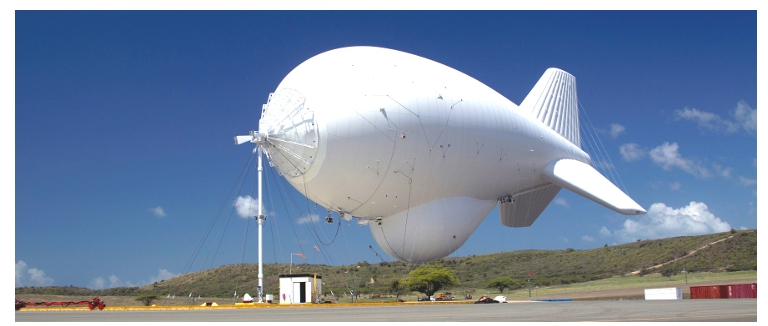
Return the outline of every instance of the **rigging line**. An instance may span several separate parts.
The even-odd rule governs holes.
[[[407,229],[409,217],[410,209],[411,198],[412,186],[412,179],[408,176],[409,182],[409,188],[407,206],[406,213],[406,217],[403,236],[402,246],[403,254],[405,253],[405,243],[407,235]],[[413,256],[413,249],[412,247],[411,254],[411,259]],[[414,159],[414,166],[415,164],[415,157]],[[412,168],[412,175],[414,171]],[[383,234],[383,230],[382,228],[382,232]]]
[[[375,255],[377,257],[383,262],[385,262],[385,260],[380,256],[379,255],[372,247],[372,245],[369,245],[369,248]]]
[[[460,257],[459,256],[458,249],[459,251],[460,247],[457,243],[457,240],[454,234],[453,238],[454,246],[456,249],[454,251],[455,256],[453,259],[454,263],[455,262],[454,266],[455,270],[458,270],[459,260]]]
[[[617,179],[626,193],[626,189],[624,186],[623,182],[618,174],[618,170],[615,177],[612,170],[616,168],[615,167],[612,162],[603,144],[596,132],[594,137],[598,140],[595,143],[595,147],[598,147],[597,151],[604,154],[606,155],[602,158],[605,163],[606,161],[605,157],[607,157],[608,157],[607,162],[611,165],[607,169],[611,176],[616,184]],[[588,114],[583,106],[579,101],[581,108],[580,112],[584,111],[583,112],[592,130],[595,130],[590,118],[589,118]],[[600,147],[597,146],[599,142]],[[599,149],[602,148],[602,151]]]
[[[322,244],[327,246],[332,245],[335,241],[339,230],[341,225],[339,221],[339,223],[336,232],[333,238],[330,243],[326,243],[321,240],[319,235],[311,218],[311,206],[308,198],[309,194],[307,186],[306,179],[304,174],[302,174],[303,184],[304,184],[305,196],[304,196],[306,201],[308,212],[310,219],[309,223],[311,223],[314,231],[318,241]],[[321,228],[321,232],[323,232],[323,236],[327,238],[327,237]],[[324,252],[320,252],[325,256]],[[328,260],[326,258],[326,263]]]
[[[594,125],[590,125],[591,128],[586,128],[588,135],[591,139],[592,145],[594,146],[594,150],[595,154],[598,158],[598,163],[599,163],[596,167],[603,171],[603,175],[610,176],[614,183],[616,183],[616,176],[614,176],[613,172],[610,166],[605,166],[605,164],[608,164],[608,160],[606,160],[605,156],[602,150],[599,148],[597,139],[599,139],[594,129]]]
[[[384,238],[385,242],[392,252],[396,257],[394,257],[404,261],[410,261],[404,257],[393,248],[392,247],[388,240],[384,231],[383,227],[380,226],[383,238]]]
[[[283,197],[279,182],[276,182],[276,183],[278,190],[278,194],[280,195],[281,201],[282,202],[286,212],[289,216],[287,219],[289,222],[292,228],[294,234],[296,238],[296,241],[300,248],[302,254],[304,251],[299,238],[297,234],[294,226],[290,217],[290,212],[286,204],[285,205],[285,200]],[[273,171],[272,173],[277,173]]]
[[[309,222],[304,223],[311,232],[310,233],[317,242],[324,243],[320,239],[319,234],[318,234],[312,219],[312,211],[311,206],[309,203],[308,195],[309,197],[308,190],[306,184],[306,178],[302,173],[302,179],[305,192],[304,191],[304,196],[306,201],[308,212],[307,217]],[[300,210],[294,199],[292,195],[290,195],[291,199],[299,212]]]
[[[413,181],[412,177],[405,174],[400,171],[400,174],[408,178],[408,195],[406,213],[406,219],[404,225],[401,250],[402,248],[402,255],[404,255],[406,251],[405,244],[407,237],[407,230],[409,220],[411,204],[412,191]],[[414,157],[413,166],[406,164],[412,169],[410,170],[412,176],[415,170],[416,157]],[[413,246],[411,252],[409,260],[413,258]],[[394,249],[393,250],[387,241],[388,245],[393,252],[397,252]],[[382,234],[384,233],[382,227]]]
[[[388,136],[385,132],[377,127],[374,123],[369,120],[363,115],[356,110],[357,109],[352,108],[353,111],[357,114],[363,119],[367,122],[378,131],[388,138],[392,141],[394,141],[393,139]],[[390,120],[389,118],[385,116],[385,118],[388,122],[389,125]],[[397,128],[394,129],[397,130]]]
[[[248,168],[252,161],[255,154],[256,153],[252,152],[248,160],[241,170],[241,171],[232,187],[229,192],[227,196],[223,202],[213,220],[197,245],[184,268],[183,274],[188,273],[201,250],[209,234],[219,217],[225,205],[228,201],[232,194],[235,188],[240,182],[242,177],[244,181],[243,173],[249,170]]]
[[[244,263],[244,258],[247,241],[248,235],[249,223],[250,219],[246,216],[245,222],[243,242],[241,253],[240,262],[240,271],[239,271],[241,274],[243,269]],[[235,290],[237,291],[239,288],[240,282],[240,278],[236,277],[237,281],[236,282],[236,286]],[[249,201],[249,210],[247,211],[251,212],[252,210],[252,201],[253,200]],[[252,193],[253,191],[253,185],[252,187]]]
[[[229,225],[232,219],[233,214],[236,208],[233,204],[229,217],[226,221],[223,230],[220,231],[220,237],[213,256],[211,260],[211,264],[209,268],[212,268],[215,262],[215,259],[217,256]],[[248,202],[249,208],[248,213],[252,213],[253,194],[257,181],[257,173],[254,173],[251,188],[249,203]],[[239,192],[244,188],[245,182],[243,182],[240,187]],[[247,219],[251,218],[248,215],[246,218]],[[244,246],[243,248],[243,255],[244,253]],[[243,245],[245,246],[245,241]],[[261,205],[261,203],[258,204]]]
[[[617,178],[621,184],[624,191],[627,192],[626,187],[625,187],[621,178],[620,175],[616,169],[615,165],[613,165],[611,158],[602,142],[600,138],[598,136],[598,140],[600,144],[600,145],[608,158],[609,163],[610,163],[612,168],[617,171],[616,172]],[[585,116],[589,119],[588,115],[586,111],[579,101],[579,104],[584,112]],[[591,120],[590,123],[591,125]]]
[[[246,220],[246,224],[244,230],[244,238],[241,252],[241,256],[240,263],[242,264],[244,261],[245,250],[247,241],[248,229],[250,219],[248,215],[245,220]],[[252,205],[253,201],[252,199],[254,184],[255,186],[257,174],[254,174],[254,179],[252,183],[251,196],[251,200],[249,200],[248,207],[248,211],[250,214],[253,210],[252,209]],[[263,203],[259,203],[260,206]]]
[[[340,245],[335,245],[330,247],[329,253],[329,257],[331,255],[331,251],[330,250],[333,250],[333,252],[337,257],[341,257],[340,260],[343,261],[350,261],[352,260],[352,256],[349,252],[349,247],[345,247],[341,245],[341,243],[338,244]],[[339,222],[338,229],[339,227],[339,232],[341,232],[341,228],[343,228],[343,223],[341,217],[338,222]],[[347,223],[347,227],[351,227],[349,223]]]
[[[526,193],[521,195],[524,196],[528,196],[529,198],[529,200],[527,200],[527,203],[526,222],[529,217],[530,213],[530,208],[532,200],[532,192],[528,192]],[[530,234],[530,230],[528,235],[529,243],[529,249],[533,249]],[[534,164],[534,176],[536,171],[535,166],[535,161]],[[516,208],[515,211],[517,211]]]
[[[587,138],[583,139],[585,140],[595,158],[599,160],[601,157],[600,153],[596,146],[597,145],[594,139],[593,130],[594,132],[594,127],[591,123],[585,110],[579,110],[580,120],[582,122],[579,126],[582,134]],[[602,166],[602,163],[597,165]]]
[[[303,224],[313,224],[306,227],[309,232],[310,236],[315,240],[319,242],[319,236],[314,228],[314,224],[311,217],[312,215],[310,207],[310,211],[308,216],[309,222]],[[330,256],[330,253],[326,253],[325,251],[320,251],[321,255],[327,264],[334,264],[333,260]],[[297,212],[301,212],[301,209],[294,198],[289,190],[286,190],[287,193],[295,207]],[[314,235],[312,231],[315,231]],[[309,208],[309,203],[308,206]],[[302,214],[297,214],[300,215]],[[337,232],[338,234],[338,229]]]
[[[246,222],[244,239],[240,262],[239,266],[239,270],[237,274],[236,275],[236,285],[235,290],[237,291],[239,288],[240,282],[241,280],[239,276],[243,274],[244,260],[245,247],[247,242],[248,226],[249,218],[244,221]]]
[[[624,188],[625,193],[626,191],[626,187],[625,187],[618,170],[616,170],[616,166],[614,165],[610,155],[608,154],[608,150],[606,150],[602,140],[599,136],[596,135],[597,140],[605,155],[608,159],[608,163],[610,164],[611,177],[613,177],[613,173],[615,172],[616,174],[614,181],[615,182],[617,178],[620,184],[621,182],[621,187]],[[584,110],[584,114],[589,120],[589,114],[588,116],[586,110]],[[581,105],[581,103],[578,104]],[[583,110],[583,105],[582,108]]]
[[[282,257],[283,257],[282,252],[281,242],[279,238],[279,231],[278,226],[276,221],[272,222],[277,216],[272,216],[274,217],[269,219],[270,230],[270,234],[272,242],[273,253],[274,259],[274,263],[277,264],[278,262],[276,255],[275,237],[272,230],[274,228],[278,238],[278,246]],[[274,213],[275,207],[272,198],[270,185],[269,180],[269,173],[265,173],[264,175],[267,182],[266,183],[267,196],[269,197],[270,206]]]
[[[312,235],[314,240],[319,243],[326,244],[321,241],[320,237],[315,228],[315,223],[313,222],[312,215],[311,205],[309,204],[308,193],[306,182],[305,175],[302,175],[304,186],[305,193],[304,198],[305,196],[308,212],[308,216],[307,214],[308,222],[304,223],[310,231],[310,235]],[[288,193],[297,208],[297,211],[301,211],[295,201],[292,194]],[[328,261],[328,257],[326,257],[325,253],[321,251],[322,256],[326,263],[330,264]]]
[[[388,164],[387,162],[387,167],[383,174],[383,176],[380,181],[376,188],[366,200],[362,201],[360,205],[356,208],[348,212],[350,213],[354,213],[354,211],[363,206],[363,203],[368,203],[373,197],[381,187],[385,180],[388,173],[392,167],[394,156],[396,152],[397,148],[397,141],[394,141],[393,144],[392,154],[391,155]],[[395,139],[397,139],[397,131],[395,131]]]
[[[582,149],[590,154],[590,159],[599,159],[598,154],[595,149],[594,144],[590,130],[588,130],[589,125],[587,120],[583,112],[580,112],[580,133],[582,144]]]
[[[430,146],[430,150],[436,145],[450,120],[451,115],[454,106],[464,101],[461,98],[459,101],[450,106],[448,112],[447,116],[446,121],[436,139],[434,144],[428,145]]]
[[[343,280],[346,288],[350,288],[349,283],[349,281],[348,283],[350,277],[349,272],[344,273],[347,274],[345,278]],[[350,248],[351,247],[348,241],[346,236],[346,232],[342,234],[344,238],[347,248]],[[351,256],[348,257],[350,262],[352,261]]]
[[[276,269],[277,269],[279,265],[276,254],[278,252],[275,248],[275,242],[274,238],[275,238],[273,231],[273,224],[275,225],[274,227],[276,227],[276,223],[270,221],[269,225],[271,241],[272,241],[273,261],[274,264]],[[279,239],[278,242],[279,244]]]
[[[222,231],[221,229],[219,241],[217,245],[213,256],[211,260],[211,264],[209,268],[212,268],[216,258],[222,242],[232,218],[234,212],[236,208],[233,204],[230,212],[229,217],[226,222]],[[252,186],[251,199],[253,194],[253,186],[256,182],[256,174],[255,173],[253,179]],[[240,192],[246,183],[244,181],[239,190]]]
[[[586,126],[582,127],[581,125],[580,127],[581,133],[584,137],[580,139],[582,139],[582,149],[590,155],[590,160],[597,159],[598,159],[596,151],[590,138],[588,133],[590,133],[586,130]]]
[[[591,152],[591,156],[594,158],[592,166],[600,171],[602,175],[610,178],[615,185],[617,179],[613,175],[611,169],[606,169],[605,165],[607,162],[598,147],[593,135],[587,127],[586,125],[583,129],[585,132],[587,137],[585,139],[586,143],[589,147]]]

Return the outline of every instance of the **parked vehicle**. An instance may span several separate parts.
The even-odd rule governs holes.
[[[447,293],[437,292],[439,293],[435,293],[433,302],[434,301],[452,301],[456,299],[452,296],[451,297],[451,293]]]

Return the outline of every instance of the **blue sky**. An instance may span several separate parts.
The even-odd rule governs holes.
[[[379,11],[312,12],[308,11],[59,11],[16,11],[15,20],[15,286],[71,285],[97,288],[143,285],[182,273],[224,265],[257,262],[255,221],[241,218],[234,204],[238,197],[254,196],[252,167],[243,183],[237,177],[250,158],[252,146],[234,146],[232,137],[256,129],[262,103],[291,69],[310,57],[338,47],[364,45],[388,47],[432,59],[470,75],[519,104],[547,67],[558,67],[576,75],[580,103],[610,160],[606,173],[618,175],[618,185],[650,212],[643,216],[625,217],[564,190],[530,229],[502,228],[496,208],[455,256],[528,249],[586,249],[644,239],[757,228],[757,13],[753,11],[577,11],[459,11],[445,12]],[[307,262],[335,265],[393,260],[379,248],[367,228],[344,222],[332,246],[312,241],[306,219],[308,211],[305,199],[267,168],[269,196],[264,200],[269,217],[264,229],[264,261],[288,263],[292,253],[305,253]],[[337,227],[320,223],[315,226],[329,242]],[[310,213],[325,216],[323,208]]]

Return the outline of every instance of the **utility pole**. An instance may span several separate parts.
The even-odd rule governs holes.
[[[530,281],[531,283],[531,277],[529,276],[527,280],[528,283],[528,287],[529,297],[531,297],[531,286]]]
[[[262,147],[260,143],[257,150],[258,152],[258,214],[257,218],[258,220],[258,288],[258,303],[263,303],[263,280],[262,257],[262,233],[263,223],[266,217],[262,212],[262,170],[263,172],[262,163]]]
[[[262,256],[262,235],[263,223],[266,218],[262,211],[263,202],[262,193],[262,173],[263,169],[262,165],[263,147],[266,142],[267,133],[260,133],[257,131],[251,131],[249,135],[237,136],[234,138],[236,146],[238,145],[250,142],[256,144],[256,148],[254,148],[254,152],[257,152],[258,158],[258,206],[258,215],[253,217],[258,221],[258,302],[263,303],[263,279]]]
[[[688,284],[687,271],[687,267],[685,267],[684,266],[683,271],[685,275],[685,279],[687,285]]]

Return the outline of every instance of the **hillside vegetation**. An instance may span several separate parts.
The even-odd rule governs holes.
[[[710,272],[752,270],[757,270],[757,230],[747,230],[697,236],[689,236],[643,241],[586,250],[529,250],[440,259],[432,263],[455,270],[459,285],[453,288],[487,288],[490,281],[500,276],[508,276],[521,284],[527,281],[530,272],[532,285],[544,286],[575,283],[608,278],[614,276],[641,277],[647,273],[660,273],[668,275],[679,273],[685,268],[690,272]],[[140,287],[126,287],[97,290],[68,286],[30,287],[16,288],[16,294],[46,294],[91,296],[155,294],[200,295],[207,297],[231,298],[236,290],[239,295],[247,293],[256,294],[258,269],[256,264],[233,264],[177,276],[154,284]],[[317,274],[324,281],[323,292],[333,291],[337,293],[348,292],[352,289],[357,293],[389,293],[395,281],[405,278],[408,273],[421,265],[402,262],[382,262],[373,264],[363,261],[353,265],[339,266],[300,264],[267,264],[263,265],[265,293],[278,294],[278,274],[287,274],[290,267],[293,274]]]

